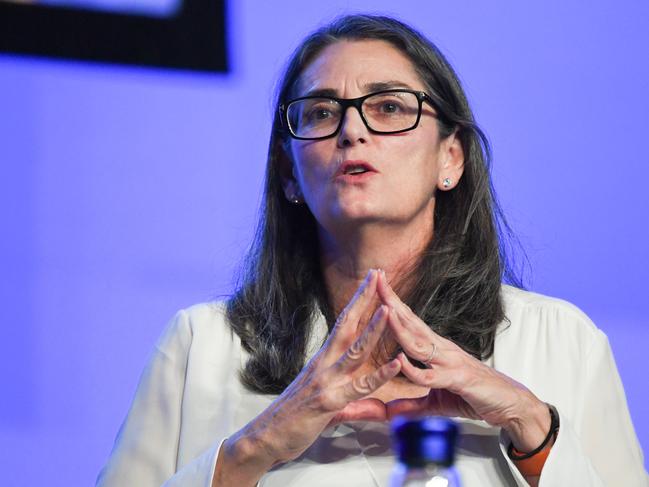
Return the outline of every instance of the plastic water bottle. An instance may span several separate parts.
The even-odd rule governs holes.
[[[392,421],[392,433],[397,461],[392,473],[390,487],[460,487],[458,474],[453,466],[455,454],[455,445],[458,433],[458,426],[449,418],[435,417],[412,418],[398,417]]]

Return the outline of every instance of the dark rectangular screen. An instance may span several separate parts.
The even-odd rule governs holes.
[[[129,64],[218,72],[228,70],[225,25],[225,0],[151,0],[140,2],[136,8],[121,0],[48,0],[38,4],[14,3],[0,0],[0,51],[5,52]]]

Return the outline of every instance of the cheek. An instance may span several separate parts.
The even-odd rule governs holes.
[[[401,181],[411,187],[435,187],[439,169],[438,152],[438,147],[428,141],[422,141],[418,143],[412,143],[402,144],[393,151],[393,155],[390,163],[394,165],[394,174],[398,174]]]
[[[331,151],[324,147],[322,143],[312,143],[293,148],[292,153],[295,164],[294,175],[298,180],[302,188],[303,192],[310,193],[316,192],[326,186],[322,183],[330,177],[331,169],[327,161],[331,161]]]

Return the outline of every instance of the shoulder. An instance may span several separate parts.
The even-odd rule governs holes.
[[[229,325],[226,313],[227,301],[213,301],[198,304],[179,310],[166,326],[156,346],[160,351],[164,352],[166,348],[179,346],[186,349],[191,349],[210,347],[230,347],[238,344],[238,339]]]
[[[225,327],[227,324],[226,310],[227,306],[227,302],[221,300],[201,303],[190,306],[179,311],[178,314],[184,316],[189,326],[196,331],[202,331],[202,328]]]
[[[560,326],[587,334],[598,333],[598,329],[590,319],[580,308],[565,300],[524,290],[503,284],[500,290],[506,316],[511,319],[515,318],[524,319],[538,326]]]
[[[503,285],[501,293],[506,319],[500,326],[497,339],[501,344],[539,350],[552,349],[556,352],[567,353],[583,357],[588,353],[594,343],[602,339],[604,335],[583,311],[576,306],[564,300]]]

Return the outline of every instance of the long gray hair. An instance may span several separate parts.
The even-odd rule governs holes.
[[[505,318],[500,296],[501,281],[521,287],[521,282],[509,258],[511,242],[517,243],[505,220],[492,187],[489,172],[491,156],[487,139],[477,125],[455,72],[436,46],[414,29],[395,19],[381,16],[353,15],[340,18],[309,35],[294,52],[278,87],[268,155],[263,203],[254,240],[244,262],[238,286],[228,303],[227,316],[233,329],[251,356],[241,372],[242,383],[251,390],[263,393],[281,393],[304,367],[306,346],[314,318],[319,313],[323,313],[330,327],[335,320],[321,273],[316,221],[306,205],[291,205],[283,195],[280,175],[280,160],[287,157],[285,149],[289,136],[283,127],[279,114],[279,105],[291,99],[303,69],[326,47],[342,40],[360,40],[375,39],[389,42],[411,60],[437,110],[440,137],[444,138],[456,131],[463,147],[465,158],[463,177],[452,191],[437,192],[434,218],[435,234],[413,270],[408,292],[402,298],[435,332],[452,340],[476,358],[485,359],[493,353],[496,327]]]

